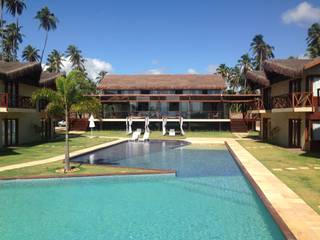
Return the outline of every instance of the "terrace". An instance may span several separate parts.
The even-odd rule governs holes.
[[[295,93],[290,93],[272,97],[271,100],[271,111],[274,112],[313,112],[315,107],[317,103],[317,98],[314,98],[312,93],[310,92],[297,92]],[[248,105],[249,106],[249,110],[253,112],[254,113],[265,113],[268,108],[266,108],[264,103],[262,99],[258,98],[257,98]]]
[[[12,112],[30,110],[35,110],[35,107],[32,101],[31,97],[23,96],[17,96],[13,98],[7,93],[0,93],[0,110],[6,112]]]

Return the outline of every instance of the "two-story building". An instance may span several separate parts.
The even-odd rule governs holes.
[[[134,122],[143,126],[144,117],[148,116],[150,121],[151,128],[156,129],[161,129],[161,123],[165,117],[168,123],[174,126],[175,123],[179,123],[179,118],[183,116],[185,128],[190,130],[194,129],[229,130],[232,123],[230,112],[230,103],[245,103],[260,95],[225,94],[224,91],[227,87],[225,81],[220,75],[216,74],[201,75],[199,74],[162,74],[160,75],[106,75],[102,81],[98,84],[98,88],[101,92],[99,97],[103,106],[102,120],[103,124],[103,128],[125,128],[126,117],[133,117]]]
[[[263,97],[252,103],[251,112],[260,114],[261,118],[261,135],[264,141],[268,141],[277,144],[288,147],[296,147],[308,150],[319,151],[320,149],[320,88],[320,59],[289,59],[285,60],[268,60],[263,63],[263,71],[252,71],[247,73],[247,78],[253,87],[260,89]]]
[[[52,121],[46,117],[42,111],[43,109],[40,103],[34,104],[33,105],[31,97],[33,92],[43,86],[47,87],[47,84],[51,86],[53,81],[58,75],[50,73],[42,72],[41,64],[37,63],[4,62],[0,60],[0,143],[0,147],[27,143],[51,137],[53,133]]]

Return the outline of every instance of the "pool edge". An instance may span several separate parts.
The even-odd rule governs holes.
[[[248,180],[280,228],[286,238],[290,240],[297,239],[320,239],[320,216],[295,193],[271,172],[260,162],[235,140],[225,141],[225,145],[245,176]]]

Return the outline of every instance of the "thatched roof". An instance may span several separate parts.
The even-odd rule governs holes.
[[[264,61],[263,65],[263,69],[265,70],[268,76],[268,72],[277,74],[292,78],[300,78],[302,75],[305,65],[313,61],[312,59],[279,59],[275,60],[270,60]]]
[[[161,74],[159,75],[106,75],[103,80],[102,79],[98,86],[98,89],[109,90],[204,90],[225,89],[226,85],[224,80],[221,75],[215,74],[208,75],[190,74]]]
[[[39,81],[40,76],[42,69],[41,65],[42,64],[33,62],[31,63],[9,62],[0,61],[0,79],[6,81],[16,81],[25,83],[33,85],[37,85]]]
[[[59,77],[64,75],[64,73],[52,73],[47,71],[43,71],[41,74],[40,80],[39,82],[40,86],[51,87],[55,87],[55,80]]]
[[[267,77],[264,71],[248,71],[246,74],[246,76],[247,80],[251,82],[256,85],[264,87],[266,87],[270,86],[270,82]]]

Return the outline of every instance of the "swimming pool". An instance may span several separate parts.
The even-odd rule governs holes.
[[[76,179],[60,179],[21,181],[5,181],[0,184],[0,236],[4,239],[93,239],[169,239],[193,239],[284,239],[280,230],[224,146],[205,146],[187,145],[181,142],[177,145],[173,142],[152,142],[148,145],[143,143],[125,143],[117,145],[108,150],[102,150],[95,153],[95,157],[91,156],[91,162],[95,158],[104,163],[139,167],[167,169],[177,169],[177,177],[171,176],[145,176],[111,177]],[[81,162],[90,159],[90,155],[84,155],[73,160]],[[123,151],[118,154],[114,151],[114,147]],[[113,152],[110,156],[102,152]]]

